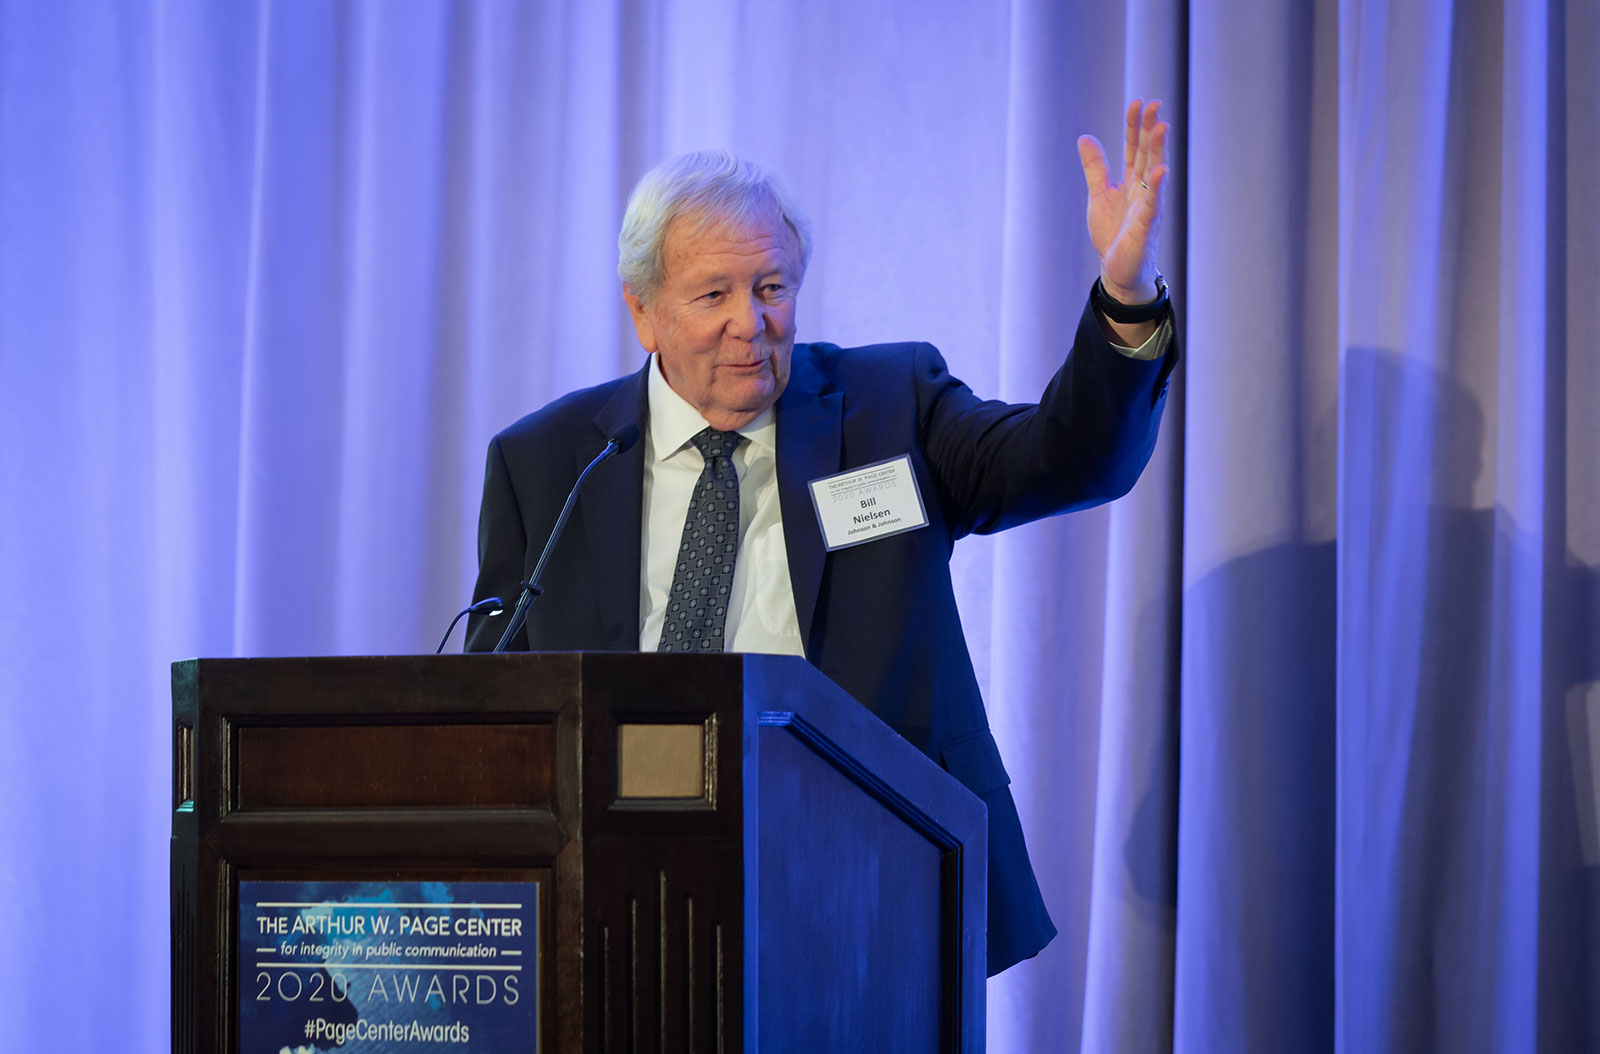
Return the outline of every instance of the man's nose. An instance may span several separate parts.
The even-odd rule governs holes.
[[[764,333],[766,324],[763,306],[753,295],[734,298],[730,307],[729,334],[740,340],[753,341]]]

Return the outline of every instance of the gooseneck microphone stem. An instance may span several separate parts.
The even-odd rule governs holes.
[[[640,436],[637,426],[627,425],[609,439],[606,446],[581,472],[569,494],[554,527],[534,568],[527,580],[521,583],[522,589],[506,628],[492,652],[502,653],[515,635],[524,625],[529,607],[543,592],[540,582],[545,566],[569,518],[582,485],[590,473],[602,462],[611,456],[628,450]]]
[[[435,653],[436,655],[441,654],[455,627],[464,616],[480,612],[486,612],[491,615],[497,615],[503,613],[504,603],[501,598],[492,596],[483,599],[461,610],[450,623]]]

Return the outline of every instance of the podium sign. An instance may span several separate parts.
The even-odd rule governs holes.
[[[244,1054],[278,1054],[285,1049],[338,1047],[346,1052],[449,1049],[494,1052],[538,1049],[538,883],[241,881],[238,928],[240,1051]]]

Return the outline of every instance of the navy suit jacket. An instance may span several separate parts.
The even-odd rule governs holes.
[[[988,962],[991,975],[1038,952],[1055,934],[1031,868],[1003,763],[992,737],[959,619],[948,564],[955,539],[1109,501],[1130,489],[1151,454],[1177,349],[1154,361],[1133,360],[1112,348],[1086,306],[1072,350],[1036,406],[982,401],[948,372],[940,354],[929,344],[893,344],[847,349],[828,344],[796,344],[788,383],[776,405],[778,491],[798,624],[808,660],[987,802],[990,812]],[[532,568],[577,474],[624,424],[646,425],[646,372],[640,372],[563,397],[499,433],[489,446],[479,539],[480,572],[474,595],[512,598]],[[545,573],[543,598],[529,609],[525,633],[513,646],[541,650],[638,650],[644,442],[591,475]],[[827,553],[808,491],[809,480],[909,453],[929,522],[926,527]],[[468,650],[492,649],[508,616],[475,618],[468,632]]]

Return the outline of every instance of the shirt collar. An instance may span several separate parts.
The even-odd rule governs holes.
[[[709,425],[700,413],[670,386],[661,371],[659,354],[652,354],[647,384],[648,424],[655,461],[663,461],[689,445],[691,438]],[[775,451],[776,423],[774,410],[770,406],[749,424],[737,430],[749,445]]]

